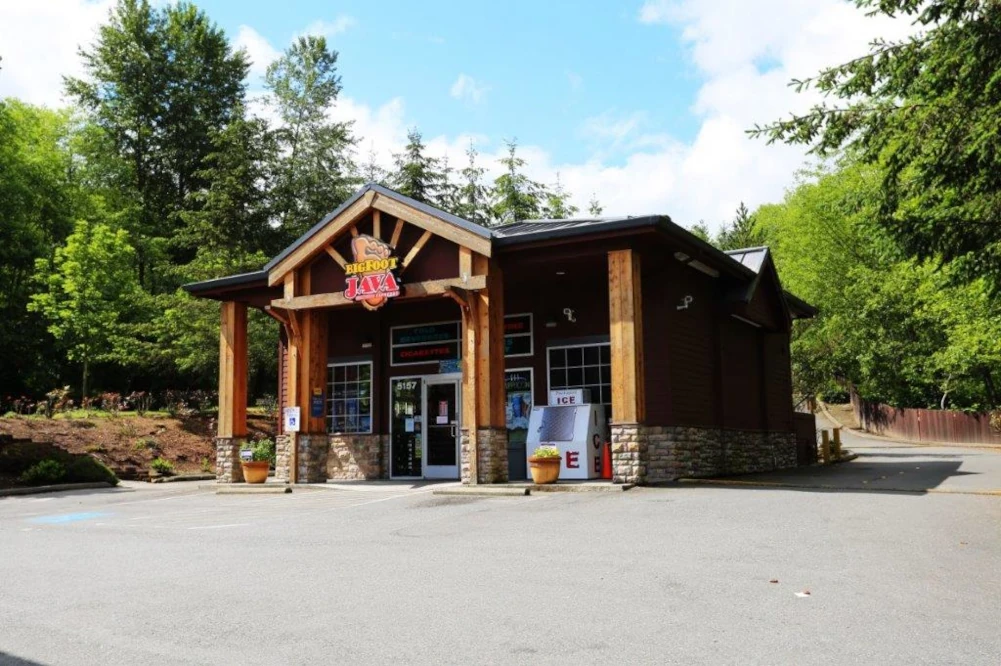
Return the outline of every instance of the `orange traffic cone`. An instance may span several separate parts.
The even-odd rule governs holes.
[[[612,480],[612,467],[611,458],[610,443],[606,441],[603,448],[602,469],[601,479]]]

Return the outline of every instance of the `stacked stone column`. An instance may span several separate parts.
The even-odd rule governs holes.
[[[299,433],[296,438],[297,444],[297,457],[298,475],[297,482],[302,483],[325,483],[327,479],[327,466],[329,447],[329,437],[325,434],[317,434]]]
[[[612,483],[628,483],[641,484],[646,483],[648,459],[648,440],[645,426],[637,423],[612,423],[611,428],[611,445],[613,476]]]
[[[477,429],[477,445],[478,449],[477,468],[477,483],[506,483],[508,479],[507,431],[506,427],[489,427]],[[460,447],[461,455],[460,467],[461,479],[464,484],[470,484],[472,479],[471,466],[471,451],[468,428],[461,431],[461,443]]]
[[[238,483],[244,481],[240,457],[240,449],[246,438],[240,437],[217,437],[215,441],[216,449],[216,475],[218,483]]]

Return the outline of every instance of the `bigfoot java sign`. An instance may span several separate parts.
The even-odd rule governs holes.
[[[381,307],[390,299],[400,295],[400,285],[395,273],[399,258],[392,256],[393,247],[378,239],[367,235],[360,235],[352,239],[351,246],[354,262],[345,265],[346,285],[343,296],[350,300],[360,302],[367,310],[376,310]]]

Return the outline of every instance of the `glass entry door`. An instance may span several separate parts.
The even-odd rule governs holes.
[[[459,416],[460,412],[459,399],[460,393],[459,380],[454,378],[426,377],[424,392],[424,470],[424,478],[443,479],[459,479],[459,449],[460,431]]]
[[[391,380],[391,447],[390,476],[394,478],[419,478],[422,474],[423,446],[422,423],[422,394],[423,382],[419,376],[409,378],[395,378]]]

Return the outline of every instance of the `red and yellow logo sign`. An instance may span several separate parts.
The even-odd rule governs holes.
[[[344,295],[347,299],[359,302],[368,310],[375,310],[381,307],[391,298],[399,296],[401,288],[394,272],[397,268],[398,258],[391,256],[393,247],[384,242],[369,235],[359,235],[352,239],[351,246],[354,262],[345,266],[346,284]]]

